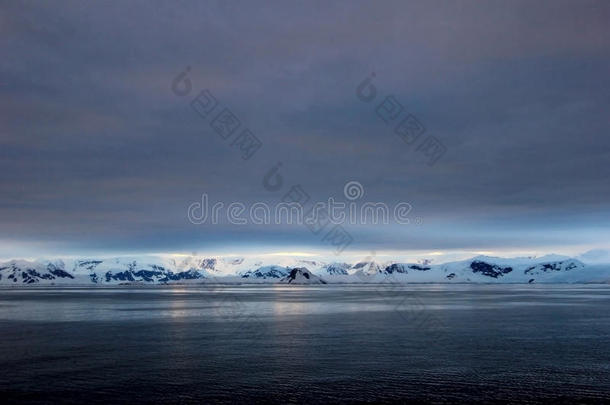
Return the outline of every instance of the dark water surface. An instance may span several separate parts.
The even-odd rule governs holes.
[[[115,288],[0,289],[0,398],[9,403],[203,403],[218,402],[233,403],[402,402],[420,400],[441,403],[464,402],[577,402],[598,403],[610,401],[610,286],[505,286],[427,285],[399,287],[383,286],[278,286]]]

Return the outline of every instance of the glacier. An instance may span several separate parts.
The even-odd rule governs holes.
[[[352,263],[310,260],[294,258],[275,261],[267,257],[202,257],[195,255],[183,257],[144,256],[140,257],[123,257],[107,259],[95,258],[40,260],[11,260],[0,263],[0,286],[88,285],[93,286],[113,285],[196,284],[204,283],[239,284],[273,283],[298,284],[372,283],[605,283],[610,282],[610,264],[588,263],[567,256],[549,255],[536,258],[505,258],[486,256],[477,256],[470,259],[439,264],[366,261]]]

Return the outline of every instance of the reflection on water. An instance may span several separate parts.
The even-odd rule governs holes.
[[[422,400],[439,401],[505,400],[556,400],[561,396],[578,401],[597,401],[610,398],[610,319],[607,310],[610,298],[610,287],[599,285],[574,286],[508,285],[427,285],[403,286],[363,285],[287,286],[195,286],[88,288],[0,289],[0,366],[3,371],[0,386],[4,398],[29,402],[46,402],[50,397],[60,402],[191,402],[212,401],[337,402]]]

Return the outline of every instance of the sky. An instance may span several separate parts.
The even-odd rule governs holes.
[[[303,224],[270,224],[192,223],[186,212],[206,194],[210,202],[277,205],[293,186],[299,185],[313,201],[349,201],[343,192],[347,182],[358,182],[363,194],[357,203],[410,204],[410,224],[345,224],[342,228],[350,239],[342,252],[433,252],[438,255],[466,252],[571,254],[610,247],[610,74],[610,4],[606,1],[546,1],[407,1],[267,2],[263,5],[248,1],[162,2],[3,1],[0,5],[0,237],[0,257],[205,252],[332,252],[339,249],[323,230],[316,234]],[[397,120],[384,103],[391,97],[426,130],[416,142],[408,143],[395,133]],[[226,140],[213,128],[213,120],[227,108],[241,124]],[[205,89],[218,104],[206,117],[190,105]],[[246,160],[239,138],[246,128],[262,145]],[[433,165],[422,143],[433,138],[444,152]],[[368,77],[376,96],[369,102],[358,87]],[[282,188],[274,191],[267,184],[281,176]]]

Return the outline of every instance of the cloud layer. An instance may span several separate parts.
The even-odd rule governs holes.
[[[277,202],[292,184],[300,184],[314,199],[343,198],[343,184],[354,179],[365,187],[367,201],[410,202],[421,226],[362,226],[349,228],[357,249],[470,249],[584,247],[608,246],[610,215],[610,142],[609,131],[610,5],[606,1],[416,2],[275,2],[262,7],[251,2],[107,2],[92,4],[67,0],[58,4],[9,1],[0,5],[0,75],[0,222],[3,256],[46,251],[70,252],[175,251],[292,246],[326,250],[327,246],[304,226],[270,226],[192,225],[186,218],[187,207],[205,193],[223,202]],[[263,147],[248,161],[190,108],[189,101],[202,89],[207,89],[263,142]],[[408,146],[376,115],[375,106],[391,94],[448,149],[435,165],[427,166],[425,156]],[[356,86],[374,71],[378,97],[368,105],[356,98]],[[273,193],[261,187],[263,176],[279,161],[286,188]],[[193,93],[182,98],[171,92],[172,79],[189,65]]]

